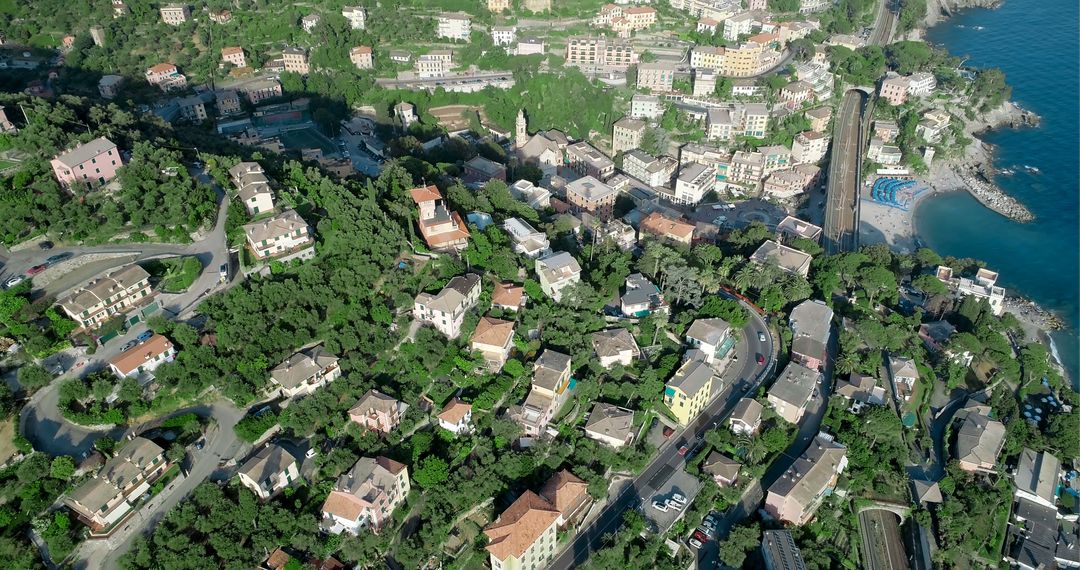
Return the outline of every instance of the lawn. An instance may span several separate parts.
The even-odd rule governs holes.
[[[17,451],[13,443],[13,439],[15,435],[15,419],[10,419],[0,424],[0,463],[6,462],[10,458],[15,455]]]
[[[159,281],[162,291],[169,293],[180,293],[191,287],[202,271],[202,265],[196,257],[189,256],[152,260],[142,265],[151,276]]]

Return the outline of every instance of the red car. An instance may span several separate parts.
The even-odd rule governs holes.
[[[764,365],[765,363],[765,359],[763,355],[759,353],[758,355],[757,353],[757,364],[760,365]]]
[[[678,454],[681,456],[685,456],[689,450],[688,446],[686,445],[682,445],[678,450]]]
[[[41,264],[31,268],[27,270],[26,274],[31,276],[39,274],[47,268],[47,264]]]
[[[696,530],[692,535],[692,538],[695,538],[703,543],[708,542],[708,536],[700,530]]]
[[[662,431],[663,437],[667,438],[671,437],[674,433],[674,429],[670,427],[665,426]]]

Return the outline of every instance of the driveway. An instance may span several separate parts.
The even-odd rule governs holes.
[[[152,529],[180,501],[205,480],[218,472],[220,461],[242,456],[248,446],[238,439],[233,428],[246,412],[223,400],[211,405],[210,412],[217,424],[207,431],[206,444],[202,450],[189,449],[193,462],[187,476],[175,480],[161,493],[144,506],[119,530],[108,539],[85,541],[80,548],[74,568],[81,570],[117,568],[119,559],[130,549],[136,538]]]

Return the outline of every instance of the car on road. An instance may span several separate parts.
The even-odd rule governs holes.
[[[678,452],[679,456],[684,456],[688,453],[689,449],[688,445],[684,444],[679,447]]]
[[[133,340],[128,342],[121,348],[121,352],[125,352],[133,348],[139,344],[138,340]]]
[[[758,366],[759,365],[763,365],[765,364],[765,360],[764,355],[763,355],[759,353],[756,356]]]
[[[766,339],[766,334],[763,332],[759,331],[758,334],[758,338],[760,342],[766,342],[767,338]]]
[[[39,248],[42,250],[46,251],[52,249],[54,246],[53,242],[49,241],[44,241],[40,243],[39,244]]]
[[[49,266],[46,264],[39,264],[27,270],[26,274],[30,276],[36,275],[44,271]]]
[[[64,252],[59,254],[53,255],[46,259],[46,264],[55,264],[70,258],[74,255],[72,252]]]
[[[21,283],[27,279],[27,275],[20,274],[12,277],[7,280],[4,284],[4,288],[10,288],[15,286]]]
[[[139,343],[145,342],[154,336],[154,332],[150,330],[146,330],[138,335],[136,339]]]
[[[670,509],[667,503],[658,501],[652,501],[652,507],[657,510],[661,512],[666,512]]]

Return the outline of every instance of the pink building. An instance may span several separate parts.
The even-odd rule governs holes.
[[[895,73],[889,72],[882,81],[879,93],[879,97],[888,101],[891,105],[896,106],[903,105],[906,101],[909,88],[909,79]]]
[[[161,63],[148,68],[145,74],[146,79],[151,85],[155,85],[165,92],[187,88],[187,79],[183,74],[179,73],[178,69],[174,64],[168,63]]]
[[[408,405],[376,390],[371,389],[348,411],[350,421],[357,423],[363,428],[387,434],[399,425]]]
[[[116,145],[104,136],[62,153],[50,161],[54,174],[61,185],[65,187],[69,187],[76,183],[97,184],[105,184],[116,176],[118,169],[123,163]]]

